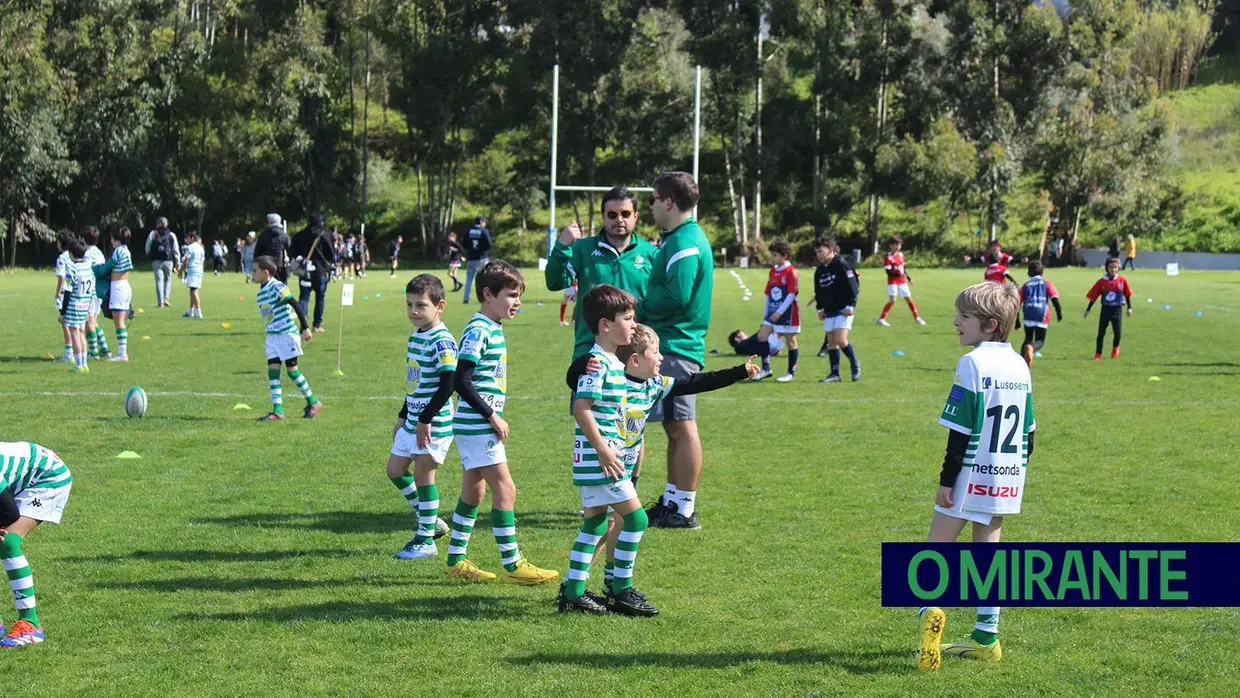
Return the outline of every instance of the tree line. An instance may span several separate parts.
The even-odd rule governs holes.
[[[1186,86],[1240,2],[1209,0],[1073,0],[1057,3],[1010,0],[204,0],[9,0],[0,14],[0,230],[6,264],[60,227],[144,227],[159,214],[210,239],[255,229],[267,211],[298,222],[317,210],[350,231],[367,224],[367,236],[402,234],[431,255],[451,227],[483,210],[512,232],[540,229],[518,244],[537,251],[546,215],[553,65],[560,65],[559,180],[572,185],[642,184],[662,170],[691,168],[695,65],[703,67],[701,213],[721,246],[752,248],[777,235],[805,241],[826,231],[873,250],[885,233],[899,232],[927,250],[960,247],[960,230],[982,239],[1011,234],[1076,236],[1086,221],[1155,235],[1174,222],[1185,201],[1170,172],[1175,140],[1165,93]],[[564,214],[594,225],[595,198],[584,194],[563,199]]]

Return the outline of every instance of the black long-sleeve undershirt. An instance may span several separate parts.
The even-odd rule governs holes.
[[[960,432],[953,429],[949,431],[948,443],[939,481],[941,487],[954,487],[957,477],[963,466],[963,462],[971,436],[970,434]],[[1028,437],[1028,458],[1031,458],[1034,452],[1035,432],[1031,431]]]
[[[283,301],[292,307],[298,319],[300,326],[302,332],[306,331],[310,326],[304,311],[296,298],[290,296]]]
[[[454,371],[448,371],[440,374],[440,383],[432,397],[418,417],[418,421],[423,424],[431,424],[434,418],[447,403],[454,391]]]
[[[1060,302],[1059,297],[1053,296],[1050,300],[1053,305],[1055,309],[1058,322],[1062,322],[1063,316],[1062,308]]]
[[[483,399],[474,386],[472,378],[476,367],[475,361],[460,360],[455,375],[454,386],[457,394],[484,419],[490,419],[495,412]]]
[[[744,364],[729,368],[708,372],[699,372],[688,377],[676,379],[668,397],[691,395],[720,389],[731,385],[749,376]],[[579,379],[585,372],[591,356],[587,354],[579,358],[571,364],[566,374],[566,382],[571,390],[575,390]],[[642,379],[625,376],[631,380],[641,383]]]
[[[15,497],[11,488],[6,488],[0,492],[0,528],[6,527],[17,521],[20,515],[19,510],[16,504]]]

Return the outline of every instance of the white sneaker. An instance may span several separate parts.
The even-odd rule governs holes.
[[[881,326],[890,327],[890,323],[884,318],[877,319],[875,324]]]
[[[54,360],[55,363],[65,363],[74,361],[74,358],[71,356],[66,356],[62,355]]]
[[[927,324],[925,320],[921,317],[917,317],[915,321],[919,325],[924,326]]]
[[[769,371],[763,370],[758,373],[752,378],[750,380],[754,382],[761,381],[771,377],[773,374]]]
[[[776,382],[783,383],[791,382],[796,377],[792,374],[788,373],[783,375],[776,379]]]

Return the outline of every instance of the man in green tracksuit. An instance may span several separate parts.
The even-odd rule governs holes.
[[[664,356],[660,374],[676,379],[686,378],[704,368],[705,338],[710,323],[713,282],[713,257],[709,241],[692,215],[698,201],[698,186],[689,173],[673,172],[660,175],[654,182],[650,203],[655,224],[664,232],[645,296],[640,299],[637,309],[638,319],[652,328],[660,336],[660,351]],[[665,492],[658,502],[646,511],[651,525],[666,528],[700,528],[695,512],[695,499],[702,466],[702,450],[696,424],[696,396],[680,396],[661,400],[649,419],[662,422],[668,438],[668,478]]]
[[[616,187],[607,192],[602,199],[603,233],[584,239],[580,225],[575,222],[564,228],[550,254],[545,272],[546,285],[550,291],[560,291],[572,285],[575,278],[578,283],[577,298],[583,298],[595,285],[609,284],[626,291],[641,299],[645,295],[657,250],[652,244],[633,233],[638,219],[636,196],[625,187]],[[578,306],[574,312],[575,336],[573,360],[587,353],[596,341]]]

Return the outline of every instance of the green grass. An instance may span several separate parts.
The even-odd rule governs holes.
[[[0,655],[0,674],[8,695],[674,695],[987,695],[1148,694],[1230,695],[1240,643],[1240,614],[1234,609],[1007,609],[1001,622],[1006,659],[994,666],[951,662],[935,675],[920,675],[910,665],[916,625],[911,610],[880,607],[880,542],[924,539],[946,436],[936,420],[962,350],[950,325],[953,293],[982,275],[974,270],[917,272],[915,294],[930,325],[919,329],[899,306],[890,329],[871,325],[883,301],[882,274],[866,271],[854,342],[865,365],[863,382],[822,386],[817,331],[806,332],[800,376],[794,384],[739,385],[699,401],[706,464],[699,496],[701,532],[650,531],[638,559],[636,581],[663,611],[656,620],[556,616],[553,588],[450,584],[438,563],[392,560],[412,530],[412,513],[382,471],[404,380],[404,342],[409,331],[397,282],[378,272],[359,284],[357,306],[345,311],[344,377],[333,377],[339,306],[327,310],[328,333],[308,344],[304,372],[328,408],[314,422],[255,423],[267,406],[262,330],[252,293],[237,275],[205,279],[205,322],[179,318],[187,292],[178,284],[174,309],[154,311],[151,274],[135,273],[135,305],[146,307],[133,326],[131,364],[94,363],[90,375],[76,376],[40,356],[61,351],[48,272],[0,275],[0,379],[4,439],[37,441],[55,449],[73,468],[74,490],[63,525],[40,527],[27,544],[48,642]],[[1051,271],[1067,311],[1033,370],[1039,433],[1022,514],[1008,520],[1004,538],[1014,541],[1207,541],[1240,539],[1235,476],[1240,274],[1190,272],[1174,278],[1147,269],[1129,275],[1138,297],[1119,361],[1092,362],[1094,321],[1079,318],[1095,270]],[[578,492],[570,485],[571,424],[561,375],[571,352],[570,330],[556,326],[557,300],[532,272],[525,313],[506,325],[510,352],[509,453],[519,493],[517,512],[522,549],[535,563],[563,570],[577,527]],[[758,298],[745,302],[733,277],[719,271],[710,346],[723,348],[729,330],[758,325]],[[664,436],[654,427],[641,492],[647,500],[662,488]],[[133,384],[147,389],[151,407],[143,420],[125,418],[122,395]],[[470,557],[493,570],[498,557],[487,526],[479,526]],[[456,501],[459,468],[453,452],[439,477],[445,507]],[[972,609],[950,610],[948,636],[970,629]],[[458,333],[469,313],[453,294],[446,321]],[[761,288],[765,269],[742,273],[750,288]],[[710,368],[729,366],[736,357],[711,356]],[[114,459],[129,448],[143,460]]]

